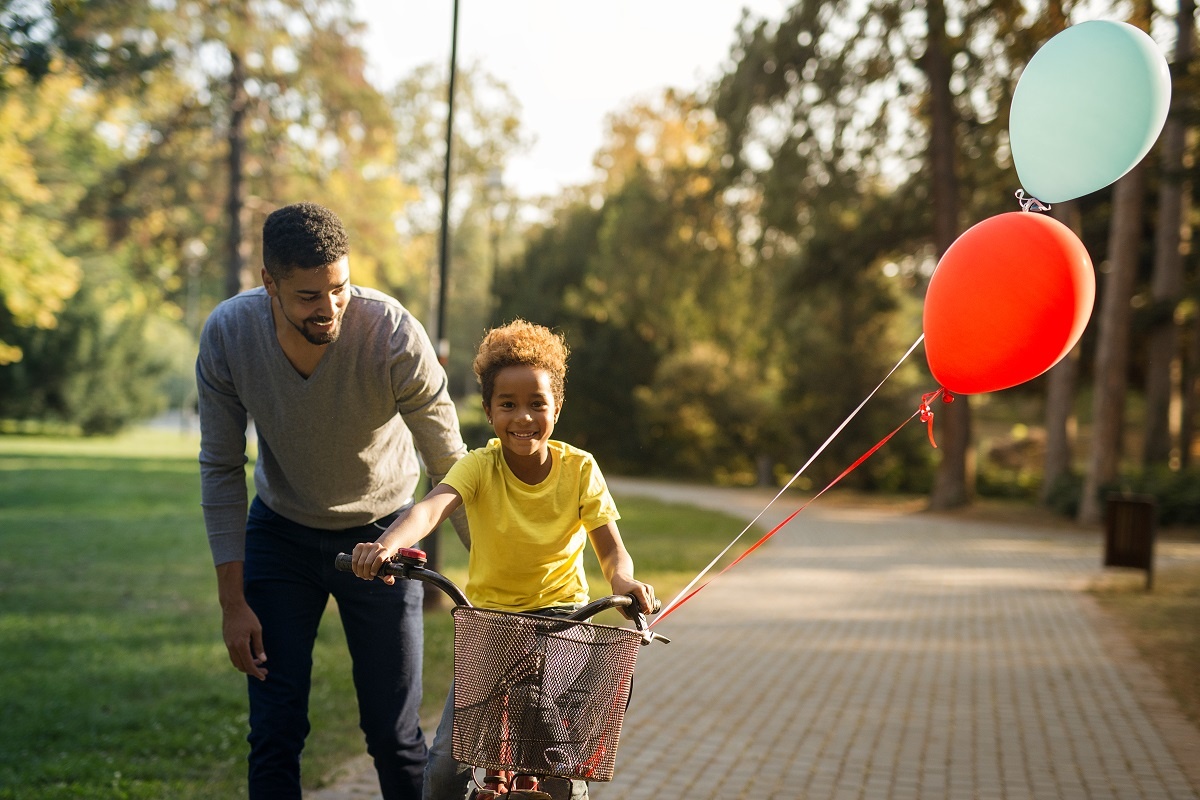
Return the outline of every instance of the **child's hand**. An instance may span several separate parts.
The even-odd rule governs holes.
[[[622,575],[615,575],[611,582],[613,595],[627,595],[632,594],[638,601],[641,611],[646,614],[654,613],[655,598],[653,586],[640,582]]]
[[[379,542],[364,542],[356,544],[352,552],[353,561],[352,566],[354,574],[365,580],[371,580],[376,576],[384,563],[390,559],[395,552]],[[387,575],[381,579],[390,586],[395,583],[395,576]]]

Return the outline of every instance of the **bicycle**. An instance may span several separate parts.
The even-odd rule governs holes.
[[[468,800],[495,800],[503,795],[512,800],[558,800],[570,792],[569,780],[608,781],[613,777],[617,746],[632,687],[632,675],[640,645],[671,640],[651,631],[633,595],[611,595],[595,600],[564,617],[477,609],[450,579],[426,567],[425,552],[411,547],[399,550],[378,574],[429,583],[447,594],[454,603],[454,683],[453,756],[460,762],[471,766],[474,785]],[[594,616],[613,607],[634,623],[633,629],[586,622]],[[353,557],[342,552],[335,559],[336,568],[350,572]]]

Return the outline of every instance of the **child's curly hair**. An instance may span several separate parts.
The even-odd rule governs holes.
[[[484,406],[490,406],[497,374],[506,366],[524,365],[545,370],[549,373],[557,407],[561,408],[564,398],[569,349],[562,335],[552,332],[547,328],[518,318],[506,325],[490,330],[481,341],[472,366],[480,384]]]

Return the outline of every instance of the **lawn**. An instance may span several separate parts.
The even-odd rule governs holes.
[[[178,433],[141,431],[119,437],[98,439],[0,435],[0,683],[0,798],[39,800],[50,798],[207,798],[245,795],[245,679],[230,666],[221,638],[214,575],[200,515],[196,440]],[[743,525],[734,519],[688,508],[632,499],[622,503],[622,532],[638,563],[638,576],[655,583],[661,597],[671,598]],[[313,726],[305,756],[305,784],[316,787],[339,764],[363,751],[342,632],[336,613],[327,613],[317,644],[311,715]],[[450,614],[438,611],[427,616],[425,709],[440,712],[450,672]],[[451,534],[443,536],[443,570],[461,582],[466,554]],[[606,589],[592,562],[593,596]]]

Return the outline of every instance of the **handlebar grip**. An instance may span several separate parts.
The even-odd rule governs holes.
[[[334,565],[337,570],[347,572],[352,572],[353,556],[347,553],[340,553],[335,556]],[[403,577],[401,567],[397,563],[388,561],[381,565],[377,576],[392,575]]]
[[[631,593],[620,597],[627,598],[629,602],[618,602],[614,604],[617,607],[634,609],[636,612],[640,612],[640,605],[637,600],[635,595]],[[655,597],[653,601],[652,608],[649,613],[652,615],[659,613],[663,607],[661,599]]]

